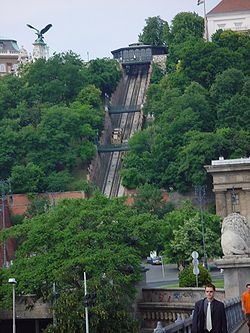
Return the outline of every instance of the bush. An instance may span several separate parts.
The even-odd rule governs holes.
[[[179,287],[196,287],[196,277],[194,273],[193,275],[193,266],[191,263],[189,266],[185,268],[182,272],[179,273]],[[198,286],[200,287],[204,286],[212,281],[211,276],[206,268],[205,269],[202,265],[198,265],[200,272],[198,276]]]
[[[23,221],[25,217],[22,215],[16,214],[18,215],[11,215],[11,222],[13,226],[19,224],[21,224]]]

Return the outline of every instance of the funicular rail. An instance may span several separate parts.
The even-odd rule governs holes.
[[[134,122],[135,118],[138,125],[138,118],[134,115],[140,114],[144,93],[146,80],[148,71],[145,72],[145,67],[138,66],[137,71],[134,67],[132,73],[130,76],[130,84],[126,93],[126,97],[123,105],[112,105],[113,110],[119,111],[123,110],[129,112],[115,112],[120,114],[119,122],[115,125],[123,130],[123,136],[121,145],[116,145],[112,147],[98,147],[98,151],[112,151],[114,152],[111,157],[111,161],[109,169],[106,174],[105,181],[103,188],[103,192],[109,197],[114,196],[118,196],[118,192],[121,195],[123,188],[121,184],[121,178],[119,172],[121,167],[122,161],[122,153],[118,154],[116,152],[120,151],[120,152],[128,150],[128,139],[130,138],[132,129],[135,127]],[[111,117],[118,116],[115,114],[111,114]]]

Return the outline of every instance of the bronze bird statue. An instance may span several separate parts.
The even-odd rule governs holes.
[[[36,41],[44,42],[43,41],[43,34],[47,32],[52,26],[52,24],[49,24],[41,30],[40,31],[36,28],[32,26],[29,24],[27,24],[28,27],[35,30],[38,37]]]

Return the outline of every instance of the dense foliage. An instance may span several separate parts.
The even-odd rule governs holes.
[[[80,169],[93,158],[96,150],[95,143],[98,132],[102,130],[104,113],[103,102],[104,95],[112,93],[119,79],[121,74],[115,61],[106,59],[91,60],[88,64],[84,64],[78,56],[70,52],[65,54],[56,54],[47,60],[41,59],[20,69],[18,76],[9,75],[0,78],[0,136],[1,140],[0,157],[0,178],[11,178],[13,191],[17,193],[32,192],[57,191],[69,189],[73,179],[73,173],[76,168]],[[73,183],[73,190],[81,189],[82,184]]]
[[[212,184],[203,166],[220,157],[229,158],[240,158],[250,155],[250,100],[249,89],[250,85],[249,60],[250,35],[229,31],[218,31],[211,42],[205,42],[202,38],[202,19],[195,14],[187,13],[180,13],[175,17],[169,30],[168,38],[165,42],[169,44],[169,55],[167,59],[168,73],[160,80],[154,77],[152,83],[147,92],[147,101],[144,107],[144,113],[155,114],[155,121],[133,137],[129,142],[131,150],[125,157],[122,171],[123,183],[126,187],[133,188],[149,183],[159,187],[185,192],[197,184]]]
[[[59,330],[51,327],[49,332],[72,333],[84,331],[84,309],[83,304],[84,294],[83,271],[87,273],[88,292],[96,295],[95,301],[90,310],[90,319],[91,332],[105,333],[118,332],[116,333],[138,332],[137,324],[133,320],[130,314],[131,307],[135,294],[135,284],[141,279],[141,258],[147,256],[149,249],[154,249],[160,241],[161,234],[157,232],[162,224],[157,217],[148,213],[134,214],[134,210],[124,204],[123,199],[108,199],[98,193],[90,199],[68,200],[61,201],[58,206],[44,214],[40,214],[32,219],[27,219],[21,224],[6,230],[5,235],[19,239],[20,244],[16,253],[16,258],[11,268],[0,270],[0,280],[7,281],[9,276],[15,276],[18,282],[16,287],[17,293],[36,294],[37,298],[42,297],[44,301],[51,301],[52,293],[52,285],[55,281],[58,295],[54,308]],[[11,288],[4,283],[0,288],[0,305],[5,308],[11,300]]]
[[[193,207],[190,201],[186,201],[181,208],[175,210],[165,215],[164,218],[165,227],[164,232],[164,240],[165,238],[163,253],[165,258],[170,262],[174,261],[180,265],[184,266],[192,260],[191,255],[192,251],[197,251],[202,261],[204,261],[204,247],[202,233],[202,223],[204,227],[204,240],[206,253],[208,258],[213,258],[221,256],[220,232],[221,226],[219,217],[204,211],[202,212]]]
[[[88,294],[94,296],[89,312],[91,333],[113,333],[138,332],[138,323],[133,320],[131,314],[131,305],[135,299],[136,283],[140,281],[142,259],[148,256],[150,251],[155,250],[164,257],[165,262],[177,263],[190,262],[192,251],[197,250],[201,259],[203,253],[201,229],[201,217],[198,211],[192,207],[191,202],[186,202],[182,208],[174,210],[163,202],[157,189],[148,185],[141,188],[137,199],[132,207],[124,205],[124,198],[109,199],[97,193],[89,199],[60,200],[56,207],[50,207],[46,201],[40,199],[34,201],[29,213],[34,217],[30,219],[25,218],[13,227],[1,232],[1,242],[5,238],[15,238],[19,244],[13,264],[9,269],[0,268],[0,308],[5,308],[11,307],[11,287],[7,282],[9,277],[15,277],[18,282],[16,289],[17,295],[24,294],[32,294],[46,302],[53,308],[58,327],[48,326],[46,333],[75,333],[84,330],[84,287],[83,272],[87,273]],[[209,257],[220,256],[220,223],[218,217],[204,212],[206,249]],[[53,291],[53,283],[56,283],[56,295]],[[43,212],[46,205],[46,213]]]

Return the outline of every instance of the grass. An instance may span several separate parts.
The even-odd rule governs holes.
[[[222,278],[221,280],[217,279],[218,280],[213,280],[212,282],[215,286],[217,288],[222,288],[223,290],[224,286],[224,281]]]

